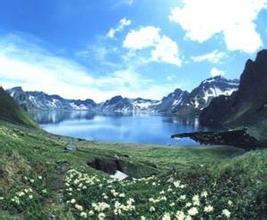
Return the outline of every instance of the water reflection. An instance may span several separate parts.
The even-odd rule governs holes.
[[[64,111],[52,112],[44,112],[36,111],[31,113],[37,122],[46,130],[52,133],[91,140],[110,142],[121,142],[128,143],[149,144],[172,145],[193,145],[197,143],[189,139],[175,140],[170,138],[171,135],[176,133],[193,132],[198,131],[198,120],[189,117],[185,118],[169,116],[145,114],[123,115],[119,114],[107,115],[101,115],[90,112],[68,112]]]

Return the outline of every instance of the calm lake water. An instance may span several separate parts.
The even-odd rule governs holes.
[[[188,138],[178,140],[169,138],[172,134],[198,131],[199,129],[197,119],[184,119],[175,117],[156,115],[149,115],[145,114],[141,115],[130,115],[126,116],[118,115],[97,115],[85,112],[34,112],[33,116],[46,131],[56,134],[97,141],[104,142],[130,143],[145,144],[170,145],[197,145],[194,141]]]

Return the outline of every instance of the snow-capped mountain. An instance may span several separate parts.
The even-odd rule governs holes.
[[[156,107],[156,110],[159,112],[168,112],[170,113],[174,111],[178,108],[182,106],[187,104],[189,99],[189,92],[181,90],[182,89],[176,89],[174,92],[169,94],[168,96],[164,97]]]
[[[121,96],[116,96],[112,98],[101,104],[100,103],[99,110],[100,111],[106,113],[112,113],[110,112],[119,113],[128,113],[135,112],[148,111],[152,111],[154,105],[155,106],[158,102],[158,101],[147,99],[138,98],[134,99],[125,98]]]
[[[239,80],[228,80],[220,76],[214,77],[203,81],[199,86],[194,89],[189,94],[187,91],[183,91],[179,89],[175,90],[174,92],[163,98],[160,104],[156,107],[157,111],[162,112],[173,113],[181,115],[199,113],[203,109],[208,106],[212,99],[221,95],[230,96],[233,92],[237,90],[239,85]]]
[[[228,80],[222,77],[214,77],[203,81],[198,87],[194,89],[191,93],[178,89],[171,93],[160,101],[140,98],[132,99],[120,96],[116,96],[102,103],[96,104],[92,99],[82,100],[71,100],[65,99],[57,95],[49,95],[42,92],[24,92],[21,87],[16,87],[6,91],[18,102],[16,103],[28,110],[67,110],[90,111],[104,113],[123,113],[148,112],[155,112],[182,115],[194,114],[198,113],[203,109],[208,106],[212,99],[221,95],[226,95],[228,96],[238,89],[239,84],[239,80]]]
[[[11,97],[13,97],[17,103],[25,109],[28,110],[77,110],[82,111],[80,110],[89,111],[94,111],[96,107],[96,103],[92,100],[91,99],[81,100],[73,100],[65,99],[57,95],[49,95],[42,92],[26,92],[20,87],[17,87],[7,90]]]

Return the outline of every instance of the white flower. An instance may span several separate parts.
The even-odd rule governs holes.
[[[143,216],[141,216],[141,220],[145,220],[146,218]]]
[[[193,207],[188,210],[188,214],[191,216],[194,216],[198,214],[198,209],[195,207]]]
[[[230,206],[234,205],[233,204],[233,203],[230,199],[228,202],[229,207]]]
[[[225,217],[230,218],[231,214],[231,212],[229,210],[225,209],[222,211],[222,213]]]
[[[180,198],[180,200],[185,200],[186,199],[186,195],[181,195]]]
[[[165,213],[162,218],[162,220],[171,220],[171,217],[169,213]]]
[[[38,176],[38,179],[41,180],[42,180],[42,176]]]
[[[155,209],[152,205],[149,210],[150,212],[154,212],[155,210]]]
[[[177,212],[175,216],[177,220],[184,220],[185,219],[185,215],[183,211],[177,211]]]
[[[72,204],[73,204],[77,201],[74,199],[73,199],[69,202]]]
[[[206,198],[208,196],[208,192],[207,191],[203,191],[201,194],[201,198],[202,197]]]
[[[192,203],[188,202],[189,203],[186,203],[185,207],[188,207],[192,206]]]
[[[173,183],[176,188],[180,187],[181,181],[177,181],[173,182]]]
[[[83,209],[83,206],[79,205],[80,204],[75,204],[75,208],[80,211],[84,210]]]
[[[204,207],[204,212],[209,213],[213,212],[214,210],[214,208],[210,205]]]
[[[0,200],[4,200],[4,197],[0,197]]]
[[[98,219],[101,220],[105,219],[106,215],[103,213],[99,213],[98,215]]]
[[[125,193],[121,193],[120,195],[119,193],[119,197],[124,198],[125,197]]]
[[[94,215],[94,211],[92,210],[90,210],[88,214],[90,215],[88,216],[93,216]]]
[[[81,212],[80,215],[82,218],[87,218],[87,213],[85,212]]]
[[[29,199],[33,199],[33,195],[29,195]]]

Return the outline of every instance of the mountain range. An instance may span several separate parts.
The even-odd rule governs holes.
[[[30,111],[33,110],[47,110],[51,111],[56,110],[72,110],[85,111],[109,113],[119,113],[148,112],[156,112],[174,114],[180,115],[197,114],[203,109],[208,106],[213,98],[222,95],[226,95],[228,96],[238,89],[239,84],[239,80],[228,80],[220,76],[216,77],[202,81],[201,84],[190,92],[178,89],[171,93],[160,101],[140,98],[132,99],[120,96],[116,96],[102,103],[97,103],[91,99],[81,100],[65,99],[57,95],[49,95],[42,92],[33,92],[23,91],[22,87],[17,87],[7,90],[11,97],[13,97],[17,103],[25,109]]]

